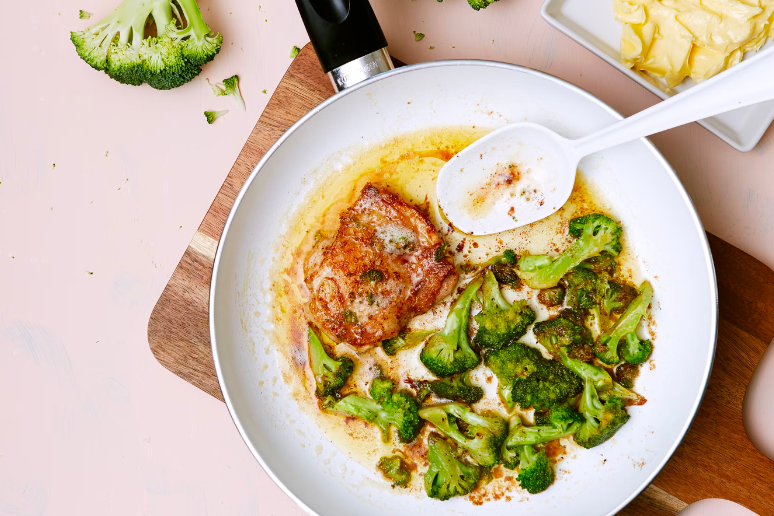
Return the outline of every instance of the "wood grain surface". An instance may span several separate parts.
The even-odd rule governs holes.
[[[737,502],[762,515],[774,514],[774,463],[758,452],[747,438],[743,428],[741,410],[744,393],[755,367],[774,335],[774,272],[753,257],[710,234],[709,239],[717,272],[720,306],[720,321],[716,357],[708,389],[693,425],[672,459],[649,487],[619,514],[646,516],[675,515],[688,504],[707,498],[723,498]],[[293,62],[256,125],[204,219],[153,310],[148,327],[148,337],[152,353],[162,365],[180,377],[218,399],[222,399],[212,360],[209,337],[208,316],[209,289],[215,251],[229,212],[240,189],[259,160],[288,128],[311,109],[334,93],[328,78],[322,71],[311,46],[307,45]]]

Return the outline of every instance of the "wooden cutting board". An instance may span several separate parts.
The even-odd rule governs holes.
[[[747,438],[742,425],[741,409],[744,393],[755,366],[774,337],[774,272],[756,259],[712,235],[708,235],[717,271],[720,305],[719,333],[714,367],[708,389],[694,424],[672,459],[650,486],[620,514],[650,516],[675,515],[688,504],[707,498],[724,498],[741,504],[763,516],[774,514],[774,463],[758,452]],[[222,399],[211,356],[208,321],[208,302],[210,281],[216,248],[229,212],[240,189],[259,160],[289,127],[314,107],[334,93],[328,77],[323,73],[311,46],[307,45],[295,59],[265,109],[155,307],[150,318],[148,333],[151,350],[162,365],[188,382],[217,398]]]

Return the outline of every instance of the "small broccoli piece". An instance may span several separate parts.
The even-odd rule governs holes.
[[[80,10],[79,11],[79,18],[82,19],[89,19],[92,17],[92,13],[86,11]]]
[[[437,381],[423,382],[419,382],[419,390],[426,389],[433,393],[436,397],[471,404],[478,402],[483,396],[484,392],[482,388],[471,384],[468,371],[459,375]]]
[[[653,290],[649,282],[645,281],[640,287],[640,293],[629,305],[613,326],[599,337],[597,344],[594,350],[598,358],[603,362],[607,364],[617,364],[619,361],[619,354],[618,350],[619,342],[623,339],[630,333],[634,332],[639,324],[642,317],[647,316],[647,311],[653,295]]]
[[[626,341],[621,350],[621,354],[624,360],[630,364],[637,365],[644,363],[650,356],[653,348],[650,340],[641,340],[637,337],[636,332],[632,332],[626,335]]]
[[[483,278],[478,278],[467,285],[462,293],[452,306],[443,329],[433,335],[426,343],[420,354],[420,360],[432,373],[439,377],[447,377],[474,368],[480,362],[480,358],[470,346],[468,335],[468,326],[470,315],[470,306],[483,282]]]
[[[416,331],[407,333],[403,332],[396,336],[382,341],[382,347],[385,353],[389,356],[394,356],[399,350],[408,349],[417,345],[424,341],[428,337],[437,332],[433,331]]]
[[[425,36],[425,34],[415,31],[413,31],[415,41],[421,41]]]
[[[583,379],[592,381],[600,397],[605,400],[611,397],[617,397],[623,399],[629,405],[642,405],[647,401],[644,397],[626,388],[613,380],[609,373],[603,368],[568,357],[566,353],[561,353],[561,359],[563,364]]]
[[[615,396],[611,397],[604,403],[600,400],[593,382],[589,377],[585,381],[584,392],[579,406],[579,410],[586,420],[574,436],[576,443],[581,446],[588,449],[601,445],[612,437],[630,418],[625,408],[625,403],[623,399]]]
[[[369,394],[375,400],[380,403],[390,399],[395,388],[395,384],[391,379],[383,377],[377,377],[372,382]]]
[[[451,445],[437,434],[431,434],[428,439],[428,450],[427,457],[430,465],[424,476],[424,483],[426,492],[429,497],[441,500],[447,500],[455,496],[462,496],[471,492],[479,481],[481,474],[481,469],[477,466],[464,463],[456,455],[452,449]]]
[[[506,284],[518,289],[520,279],[513,268],[512,266],[498,263],[490,266],[489,269],[492,272],[499,283]]]
[[[602,289],[602,293],[600,305],[605,314],[609,315],[614,314],[619,314],[624,311],[629,304],[637,297],[638,293],[637,289],[630,285],[613,281],[608,281]]]
[[[607,390],[598,392],[599,397],[604,401],[607,401],[612,398],[619,398],[624,401],[625,405],[629,406],[632,405],[642,405],[646,403],[647,399],[632,390],[626,388],[617,382],[613,382],[612,387]]]
[[[299,55],[301,49],[298,47],[294,45],[295,46],[292,46],[290,53],[290,58],[293,59]]]
[[[331,358],[326,352],[321,341],[311,328],[312,327],[308,327],[308,333],[310,366],[316,382],[316,395],[321,398],[334,395],[344,386],[347,380],[354,370],[354,363],[350,358],[345,356],[341,357],[336,360]]]
[[[538,343],[542,345],[551,354],[556,357],[560,355],[563,350],[573,356],[576,352],[581,352],[583,347],[590,351],[593,340],[589,330],[575,317],[577,312],[565,310],[560,313],[559,317],[536,323],[533,327],[533,333]]]
[[[404,392],[385,393],[386,383],[390,380],[381,380],[372,384],[371,393],[381,397],[381,401],[354,395],[349,395],[331,405],[330,409],[335,412],[347,414],[377,425],[382,431],[382,437],[385,442],[389,442],[391,425],[395,427],[401,442],[406,443],[413,441],[420,432],[423,422],[418,413],[418,404],[412,396]]]
[[[208,124],[213,124],[215,120],[222,116],[223,116],[229,112],[229,110],[223,110],[221,111],[205,111],[204,114],[206,118]]]
[[[431,422],[442,433],[453,440],[456,444],[468,452],[479,465],[486,467],[492,467],[500,461],[500,448],[509,430],[506,421],[496,414],[486,415],[479,415],[460,403],[449,403],[424,408],[419,411],[420,417]],[[461,431],[456,420],[460,420],[465,423],[465,428]]]
[[[639,374],[639,367],[628,363],[622,363],[615,370],[616,381],[624,387],[628,389],[632,389],[634,385],[635,380]]]
[[[380,471],[387,479],[392,481],[394,486],[405,487],[410,483],[411,477],[411,472],[403,458],[398,455],[381,457],[377,465],[377,466]]]
[[[598,255],[590,258],[581,263],[580,266],[589,268],[599,275],[610,277],[610,276],[614,276],[618,268],[616,256],[607,252],[602,252]]]
[[[584,420],[583,416],[569,406],[565,405],[555,407],[551,410],[548,416],[548,424],[565,432],[571,431],[575,423],[582,423]]]
[[[522,300],[509,304],[503,297],[497,280],[491,271],[487,270],[481,292],[483,311],[474,317],[478,323],[479,327],[473,341],[479,348],[489,348],[500,349],[508,344],[517,340],[526,334],[527,329],[535,320],[537,314]]]
[[[598,300],[598,293],[600,289],[600,280],[598,275],[591,269],[578,266],[573,269],[561,278],[566,291],[565,301],[568,307],[582,309],[590,309],[597,306]]]
[[[475,10],[478,11],[486,8],[490,5],[499,0],[468,0],[469,5]]]
[[[110,15],[83,31],[71,32],[71,39],[80,57],[93,68],[104,71],[113,79],[125,84],[138,85],[145,83],[156,89],[171,89],[187,83],[200,73],[202,65],[212,60],[219,51],[223,36],[214,34],[205,23],[195,0],[124,0]],[[148,18],[155,22],[157,37],[147,36]]]
[[[583,423],[583,417],[568,407],[566,410],[559,411],[550,424],[546,425],[524,426],[521,421],[518,415],[512,417],[509,433],[505,441],[505,447],[512,449],[520,446],[540,444],[573,435],[580,429]]]
[[[244,112],[246,107],[239,88],[239,80],[237,74],[231,77],[226,79],[221,83],[213,84],[207,79],[208,85],[209,83],[215,96],[232,96]]]
[[[538,302],[549,307],[558,306],[564,302],[566,292],[563,286],[557,286],[546,289],[541,289],[538,294]]]
[[[544,450],[537,452],[534,447],[529,445],[519,447],[519,472],[517,479],[522,487],[531,494],[541,493],[550,487],[554,480],[554,472]]]
[[[619,225],[607,216],[600,214],[593,214],[570,220],[569,231],[570,235],[576,237],[575,241],[559,256],[552,260],[548,258],[547,264],[544,256],[540,261],[535,257],[524,257],[520,260],[517,272],[522,280],[526,282],[531,288],[538,289],[550,288],[556,286],[565,274],[585,260],[598,255],[604,251],[617,256],[621,250],[620,236],[622,231]]]

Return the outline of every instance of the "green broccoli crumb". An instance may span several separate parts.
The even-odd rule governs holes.
[[[295,46],[293,46],[290,52],[290,58],[293,59],[299,55],[301,49],[299,47]]]

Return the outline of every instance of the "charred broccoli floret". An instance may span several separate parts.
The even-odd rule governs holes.
[[[636,332],[632,332],[626,335],[626,340],[621,350],[622,357],[628,364],[637,365],[644,363],[650,357],[653,348],[650,340],[641,340],[637,337]]]
[[[528,306],[526,301],[522,300],[509,304],[503,297],[497,280],[491,271],[487,271],[481,291],[482,312],[474,317],[479,326],[473,342],[481,348],[490,348],[499,349],[521,338],[526,332],[528,327],[535,321],[536,313]]]
[[[519,447],[519,472],[517,479],[522,487],[531,494],[541,493],[550,487],[555,478],[553,469],[544,451],[536,451],[534,447],[529,445]]]
[[[615,370],[616,381],[626,388],[631,389],[633,388],[635,380],[639,374],[639,367],[628,363],[622,363]]]
[[[591,269],[599,275],[606,276],[612,276],[616,273],[618,266],[616,255],[606,252],[602,252],[598,255],[590,258],[584,261],[580,266],[587,267]]]
[[[429,497],[444,501],[456,496],[462,496],[471,492],[479,481],[482,469],[475,465],[466,464],[457,457],[450,444],[437,434],[431,434],[428,439],[428,450],[427,457],[430,465],[424,476],[424,484],[426,492]]]
[[[582,309],[590,309],[596,307],[599,299],[598,294],[600,290],[600,278],[594,271],[589,268],[578,266],[573,269],[564,276],[561,280],[566,292],[565,300],[567,307]]]
[[[470,381],[469,372],[464,373],[448,378],[435,381],[423,382],[419,382],[418,387],[420,391],[426,389],[439,398],[457,401],[467,404],[472,404],[478,402],[483,396],[484,392],[481,387],[473,385]]]
[[[532,257],[524,256],[520,259],[517,270],[520,278],[530,287],[536,289],[550,288],[556,286],[565,274],[585,260],[598,255],[603,251],[617,256],[621,250],[620,236],[622,231],[619,225],[607,216],[600,214],[591,214],[571,220],[569,226],[569,234],[577,239],[561,254],[554,259],[546,257]]]
[[[631,333],[636,331],[642,317],[647,316],[647,310],[653,295],[653,289],[649,282],[645,280],[640,287],[640,293],[629,305],[624,312],[612,327],[600,336],[594,350],[598,358],[603,362],[607,364],[616,364],[620,361],[618,347],[621,340]]]
[[[443,329],[431,336],[420,353],[420,360],[432,373],[439,377],[446,377],[464,372],[478,365],[480,358],[470,346],[468,335],[468,326],[470,315],[470,306],[483,282],[483,278],[478,278],[469,284],[452,306]]]
[[[424,408],[419,411],[420,417],[431,422],[439,431],[451,439],[464,450],[480,465],[486,467],[492,467],[500,461],[500,449],[508,431],[507,421],[495,414],[487,415],[479,415],[460,403],[449,403]],[[460,429],[457,420],[464,422],[464,429]]]
[[[316,382],[316,395],[321,398],[334,395],[344,386],[347,380],[354,370],[354,363],[348,356],[343,356],[336,359],[331,358],[326,352],[322,343],[311,327],[308,327],[308,335],[310,366]]]
[[[411,479],[411,472],[402,456],[397,455],[381,457],[377,465],[380,472],[389,480],[393,481],[393,486],[406,487],[409,483]]]
[[[564,301],[566,294],[565,287],[560,286],[540,290],[537,298],[539,303],[549,307],[557,306],[561,305]]]
[[[602,295],[600,305],[605,314],[609,315],[614,314],[619,314],[625,310],[633,300],[637,297],[638,293],[637,289],[630,285],[613,281],[607,281],[604,286]]]
[[[372,385],[371,394],[380,400],[366,398],[356,395],[349,395],[331,405],[330,409],[335,412],[347,414],[377,425],[382,431],[383,440],[389,443],[392,425],[396,428],[400,441],[406,443],[413,441],[420,432],[423,422],[418,413],[418,403],[410,394],[401,391],[391,392],[392,381],[377,378]]]
[[[533,333],[538,343],[545,347],[554,357],[558,357],[563,350],[573,356],[577,353],[585,355],[590,353],[583,353],[583,347],[590,352],[593,341],[590,331],[574,316],[578,315],[573,311],[565,310],[556,318],[536,323],[533,327]]]
[[[581,446],[588,449],[601,445],[608,440],[631,418],[626,411],[624,399],[617,397],[611,397],[604,403],[599,397],[593,381],[588,377],[585,381],[584,392],[579,406],[579,410],[586,420],[574,436],[576,443]]]
[[[423,342],[426,338],[435,333],[435,331],[431,331],[419,330],[421,331],[406,332],[402,332],[398,335],[392,338],[388,339],[382,341],[382,348],[388,356],[394,356],[398,351],[411,348]]]

